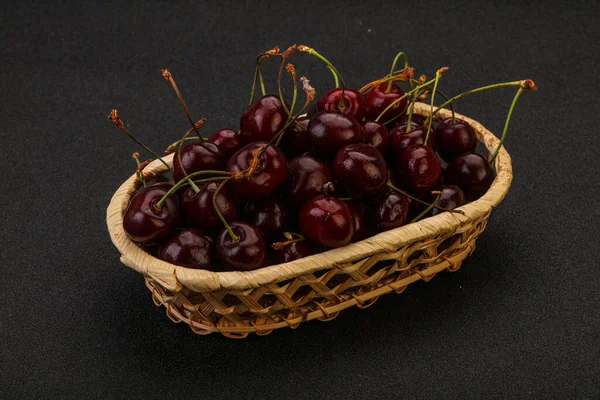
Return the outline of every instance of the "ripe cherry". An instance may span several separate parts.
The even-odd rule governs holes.
[[[367,237],[369,233],[369,229],[368,216],[369,214],[367,206],[364,202],[353,200],[351,200],[346,202],[353,216],[354,226],[354,233],[351,240],[354,242],[359,241]]]
[[[219,185],[217,182],[209,182],[199,186],[200,192],[196,193],[190,186],[183,192],[181,205],[185,216],[190,225],[198,227],[206,231],[212,231],[216,229],[221,229],[223,225],[213,205],[213,196]],[[240,217],[240,209],[238,201],[228,184],[226,185],[217,194],[216,201],[220,211],[228,222],[236,220]]]
[[[312,255],[313,253],[308,245],[305,240],[299,241],[292,240],[288,243],[286,242],[274,243],[272,247],[272,258],[273,264],[280,264],[289,262]]]
[[[305,237],[310,240],[313,244],[327,248],[334,248],[343,246],[349,243],[354,233],[354,225],[352,213],[346,204],[337,197],[328,195],[319,195],[305,203],[300,212],[299,221],[300,228]]]
[[[296,123],[292,123],[285,134],[283,136],[279,147],[289,159],[291,158],[311,151],[311,144],[307,129],[309,121],[308,117],[304,116],[296,119]]]
[[[437,206],[447,209],[454,209],[459,207],[465,204],[465,196],[462,190],[458,186],[454,185],[445,184],[436,189],[436,190],[441,192],[440,198],[436,203]],[[432,215],[436,215],[444,211],[436,207],[432,209]],[[431,202],[435,200],[435,197],[429,199]]]
[[[240,136],[244,144],[247,144],[258,141],[269,141],[285,126],[288,116],[278,96],[272,95],[266,95],[254,101],[243,113],[240,120]]]
[[[375,211],[373,220],[374,228],[379,232],[385,231],[405,225],[409,220],[410,211],[411,211],[410,203],[407,197],[393,190],[388,190],[385,194],[380,197],[377,201],[374,208]]]
[[[309,136],[311,141],[313,151],[321,155],[332,156],[340,149],[348,144],[363,142],[364,138],[362,127],[358,121],[351,116],[342,113],[338,111],[321,111],[310,120],[308,127]]]
[[[224,228],[218,236],[216,246],[219,256],[226,269],[233,270],[248,271],[264,267],[267,263],[267,252],[266,243],[262,234],[258,228],[244,221],[237,221],[230,224],[230,228],[237,237],[237,241],[233,239],[227,229]]]
[[[214,245],[208,236],[207,238],[198,228],[188,228],[177,232],[161,245],[158,254],[159,258],[169,263],[189,268],[214,270],[215,258],[215,252]]]
[[[259,228],[265,237],[266,238],[273,238],[289,228],[290,218],[287,205],[282,201],[273,197],[271,197],[255,203],[249,203],[245,209],[248,222]]]
[[[222,170],[226,162],[226,158],[220,153],[219,149],[215,144],[206,142],[202,144],[198,143],[189,143],[184,145],[179,149],[175,151],[173,161],[173,174],[175,181],[179,181],[187,175],[204,170]],[[178,160],[181,159],[181,164]]]
[[[345,146],[338,152],[334,160],[334,173],[337,179],[343,184],[350,195],[354,198],[363,198],[372,196],[376,194],[386,185],[388,177],[387,167],[384,159],[380,152],[374,147],[366,144],[359,143]]]
[[[180,208],[177,196],[169,196],[159,209],[157,204],[169,189],[172,185],[157,184],[142,189],[134,196],[127,208],[123,216],[123,226],[125,231],[133,241],[143,244],[149,244],[157,241],[165,237],[175,228],[180,224]]]
[[[454,124],[451,117],[440,122],[433,133],[438,147],[438,152],[445,161],[449,162],[457,156],[466,152],[474,151],[477,143],[476,135],[473,129],[467,122],[460,119],[455,119]]]
[[[218,147],[220,151],[226,159],[228,159],[243,146],[241,138],[238,133],[230,129],[219,129],[212,134],[207,138],[208,142],[213,143]]]
[[[453,159],[448,165],[444,173],[444,183],[458,185],[464,192],[465,196],[468,201],[472,201],[477,199],[483,195],[489,188],[494,178],[494,172],[486,159],[480,154],[473,152],[468,152],[460,155]]]
[[[387,128],[383,125],[377,122],[371,121],[365,121],[362,125],[364,133],[365,142],[373,146],[384,156],[387,154],[389,146],[389,133]]]
[[[240,196],[248,200],[253,201],[268,197],[272,194],[285,182],[288,170],[285,156],[276,146],[269,146],[264,152],[261,157],[257,168],[250,178],[235,179],[231,181],[231,186],[234,192]],[[227,171],[235,173],[244,171],[250,167],[255,155],[268,143],[262,142],[256,142],[248,145],[236,152],[230,159],[227,165]]]
[[[299,207],[307,201],[316,196],[323,193],[325,183],[332,182],[332,174],[329,168],[323,162],[316,158],[308,155],[303,155],[290,160],[288,166],[288,176],[286,184],[286,190],[290,204],[295,207]]]
[[[358,90],[347,88],[344,89],[340,88],[334,88],[322,95],[317,102],[317,110],[322,111],[338,111],[351,116],[360,121],[364,116],[366,112],[366,103],[363,95]],[[342,91],[344,95],[343,107],[339,104],[342,97]]]
[[[441,174],[441,163],[434,151],[428,146],[416,144],[405,149],[399,160],[397,171],[402,181],[412,190],[417,192],[430,190],[437,186],[440,182]]]
[[[391,83],[389,92],[387,91],[388,83],[384,82],[375,87],[365,95],[365,99],[367,108],[366,117],[371,120],[375,120],[390,104],[405,95],[404,91],[398,87],[395,83]],[[407,99],[404,98],[389,109],[380,119],[384,123],[397,116],[404,111],[407,105]]]
[[[400,158],[405,149],[416,144],[423,145],[426,139],[427,133],[427,129],[415,123],[411,123],[411,130],[408,132],[408,124],[398,124],[390,131],[389,138],[389,143],[390,152],[395,158]],[[435,149],[433,138],[431,132],[427,145]]]

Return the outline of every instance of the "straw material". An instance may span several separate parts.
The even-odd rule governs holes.
[[[476,201],[460,207],[464,214],[445,212],[402,227],[381,233],[359,242],[291,262],[246,272],[213,272],[176,266],[153,257],[130,240],[123,228],[123,214],[131,197],[139,186],[134,174],[115,192],[107,211],[107,224],[112,241],[121,254],[121,262],[144,275],[156,305],[165,305],[169,318],[176,322],[184,321],[198,334],[217,332],[233,338],[243,338],[252,332],[263,335],[282,327],[297,327],[299,323],[313,319],[328,320],[335,318],[341,310],[355,305],[363,309],[374,303],[379,296],[393,291],[399,293],[409,284],[420,280],[429,281],[437,272],[458,270],[462,262],[475,248],[475,241],[485,227],[492,208],[500,203],[509,189],[512,179],[512,169],[510,155],[502,147],[495,161],[497,175],[487,193]],[[476,121],[462,115],[455,115],[471,124],[479,139],[492,153],[500,142],[492,133]],[[156,159],[143,172],[153,174],[165,171],[165,166]],[[417,102],[414,112],[428,116],[431,106]],[[441,110],[435,117],[439,119],[451,116],[450,110]],[[172,164],[172,155],[165,157],[167,164]]]

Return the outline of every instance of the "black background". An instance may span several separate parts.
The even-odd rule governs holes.
[[[419,397],[423,398],[600,397],[600,275],[598,235],[598,102],[597,98],[599,17],[597,2],[578,2],[568,6],[541,2],[357,2],[348,0],[293,3],[166,2],[46,3],[5,6],[0,14],[1,182],[0,398],[153,398],[170,396],[196,398],[352,398]],[[141,276],[120,264],[105,228],[105,209],[113,192],[134,169],[130,156],[136,148],[106,119],[111,108],[117,108],[129,128],[152,147],[161,150],[187,130],[187,122],[170,87],[160,76],[160,69],[168,66],[181,88],[195,118],[208,117],[205,133],[221,127],[238,128],[238,117],[247,102],[256,54],[273,46],[295,43],[312,45],[336,64],[352,87],[386,74],[396,51],[405,50],[418,71],[432,76],[439,66],[451,66],[440,87],[451,94],[494,82],[533,77],[540,90],[522,95],[505,145],[514,159],[515,182],[507,198],[495,212],[474,253],[459,272],[410,287],[404,294],[384,296],[369,310],[349,309],[329,323],[310,322],[295,330],[282,330],[237,342],[217,335],[197,336],[186,326],[174,324],[152,303]],[[500,133],[514,90],[505,89],[464,99],[456,108]],[[306,55],[291,59],[322,93],[333,82],[323,65]]]

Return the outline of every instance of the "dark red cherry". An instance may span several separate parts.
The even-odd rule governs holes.
[[[309,121],[308,130],[313,152],[320,154],[332,156],[340,149],[348,144],[363,142],[364,138],[362,127],[358,121],[353,117],[337,111],[320,111]]]
[[[190,186],[183,192],[181,205],[186,219],[190,225],[198,227],[207,232],[221,229],[223,225],[214,207],[213,202],[214,194],[220,183],[214,182],[209,182],[198,186],[200,192],[196,193]],[[230,222],[240,218],[240,209],[238,201],[228,183],[218,193],[216,200],[219,209],[226,221]]]
[[[373,146],[384,156],[387,154],[389,146],[389,133],[387,128],[383,125],[377,122],[371,121],[365,121],[362,125],[364,134],[365,142]]]
[[[425,124],[427,117],[426,117],[422,115],[413,113],[411,118],[411,122],[415,123],[423,127]],[[409,116],[407,112],[400,117],[399,118],[396,122],[397,125],[404,124],[408,124],[408,118]]]
[[[313,253],[306,241],[300,241],[287,244],[279,248],[275,248],[271,251],[273,264],[280,264],[289,262],[312,255]]]
[[[243,146],[241,139],[238,133],[230,129],[219,129],[209,136],[207,141],[215,144],[226,159],[228,159],[237,151]]]
[[[407,197],[393,190],[388,190],[385,194],[380,197],[376,203],[374,209],[374,219],[373,217],[374,228],[379,232],[385,231],[402,226],[409,222],[410,208],[410,204]]]
[[[306,115],[309,119],[313,117],[318,111],[317,106],[317,104],[315,103],[309,108]]]
[[[459,186],[463,191],[467,200],[472,201],[477,199],[483,195],[489,188],[494,178],[494,172],[485,158],[480,154],[473,152],[468,152],[460,155],[453,159],[448,165],[444,173],[444,184],[453,184]]]
[[[169,263],[189,268],[215,270],[215,254],[214,245],[211,240],[207,237],[197,228],[189,228],[177,232],[161,245],[158,254],[159,258]]]
[[[286,190],[290,204],[295,207],[299,207],[307,201],[316,196],[323,193],[324,185],[332,180],[332,174],[329,168],[323,162],[316,158],[308,155],[303,155],[290,160],[288,166],[288,176],[286,184]]]
[[[342,183],[352,198],[363,198],[372,196],[376,194],[386,185],[388,177],[387,167],[384,159],[380,152],[373,146],[366,144],[359,143],[345,146],[338,152],[334,160],[334,173],[338,181]]]
[[[260,229],[266,238],[274,238],[289,228],[290,218],[287,206],[281,200],[271,197],[255,203],[249,203],[246,208],[246,214],[248,222]]]
[[[395,83],[391,83],[391,88],[389,92],[387,92],[388,83],[386,82],[380,84],[372,89],[365,95],[365,99],[367,108],[366,119],[375,120],[386,108],[396,100],[405,95],[404,91],[398,87]],[[403,112],[407,105],[407,99],[404,98],[389,109],[380,119],[381,122],[385,123]]]
[[[305,116],[298,118],[288,129],[284,135],[279,146],[279,147],[284,153],[288,159],[311,151],[311,144],[307,129],[309,118]]]
[[[226,158],[219,151],[218,147],[212,143],[207,142],[202,144],[198,143],[189,143],[182,146],[180,152],[181,164],[179,161],[178,150],[174,153],[173,164],[173,174],[175,181],[179,181],[187,175],[204,170],[222,170],[226,162]]]
[[[232,180],[230,183],[233,191],[241,197],[251,201],[262,199],[268,197],[276,191],[285,181],[287,177],[288,168],[286,159],[283,153],[276,146],[269,146],[261,157],[259,166],[250,179]],[[227,165],[227,170],[234,173],[244,171],[251,166],[254,154],[268,144],[264,142],[256,142],[248,145],[236,152],[230,159]]]
[[[299,221],[300,229],[307,239],[311,241],[313,244],[327,248],[334,248],[344,246],[350,242],[354,233],[354,225],[352,213],[347,205],[337,197],[328,195],[319,195],[305,203],[300,212]]]
[[[398,124],[390,131],[389,138],[389,143],[390,153],[396,158],[400,158],[405,149],[416,144],[421,145],[425,142],[427,131],[427,129],[415,123],[411,123],[411,129],[408,133],[408,124]],[[433,132],[430,132],[430,136],[427,145],[435,149],[433,137]]]
[[[343,91],[342,88],[334,88],[322,95],[317,102],[317,109],[320,111],[339,111],[345,114],[350,115],[361,122],[366,112],[366,103],[363,95],[358,91],[354,89],[346,88]],[[339,104],[342,97],[342,90],[344,94],[344,106],[342,109]]]
[[[439,185],[442,171],[440,161],[434,151],[428,146],[416,144],[405,149],[401,156],[397,165],[398,167],[397,171],[402,181],[413,191],[419,192],[430,190]]]
[[[227,229],[224,228],[218,236],[216,246],[219,256],[226,269],[231,270],[248,271],[264,267],[267,263],[267,251],[265,239],[258,228],[244,221],[237,221],[230,224],[231,229],[238,238],[237,242],[233,240]]]
[[[285,126],[288,116],[278,96],[272,95],[266,95],[254,101],[243,113],[240,120],[240,136],[244,144],[247,144],[258,141],[269,141]]]
[[[467,122],[460,119],[455,119],[455,123],[451,122],[453,118],[449,117],[440,122],[434,132],[435,139],[438,146],[438,152],[445,161],[449,162],[457,156],[466,152],[474,151],[477,143],[476,135],[473,129]]]
[[[458,186],[454,185],[445,184],[436,189],[437,190],[442,192],[439,199],[435,205],[446,209],[454,209],[459,207],[465,204],[466,200],[463,192]],[[444,211],[436,207],[432,209],[432,215],[436,215]],[[432,202],[435,200],[436,196],[431,195],[430,202]]]
[[[368,216],[369,214],[367,205],[363,202],[360,202],[355,200],[351,200],[346,202],[353,216],[354,226],[354,233],[351,240],[354,242],[359,241],[365,238],[369,235],[369,229]]]
[[[155,242],[165,237],[175,228],[180,224],[180,208],[177,196],[175,195],[168,197],[159,210],[157,204],[168,191],[172,185],[157,184],[141,189],[133,198],[127,208],[123,216],[123,228],[130,238],[134,241],[143,244],[147,244]]]

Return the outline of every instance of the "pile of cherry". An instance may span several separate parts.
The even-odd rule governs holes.
[[[415,102],[431,98],[432,113],[468,94],[494,87],[513,86],[520,87],[508,114],[503,140],[514,105],[523,89],[535,89],[534,82],[527,80],[493,85],[464,93],[449,99],[436,89],[441,76],[448,68],[438,69],[435,79],[416,78],[405,57],[405,67],[396,71],[395,64],[404,53],[399,53],[389,74],[357,90],[347,87],[337,69],[314,49],[304,46],[293,46],[281,53],[277,48],[259,55],[250,104],[240,116],[240,130],[220,129],[204,139],[198,132],[205,120],[194,122],[171,74],[163,69],[163,76],[174,88],[192,126],[183,138],[168,148],[173,155],[172,175],[159,175],[149,180],[142,170],[149,162],[138,163],[137,175],[140,185],[123,216],[124,229],[131,239],[162,260],[185,267],[212,270],[250,270],[294,260],[332,248],[336,248],[441,212],[461,212],[454,209],[479,198],[487,191],[495,175],[491,164],[497,153],[486,157],[476,152],[476,133],[467,122],[453,116],[440,121],[413,113]],[[298,89],[293,65],[285,62],[296,49],[325,61],[334,76],[337,86],[320,96],[314,104],[315,92],[306,78],[300,78],[307,102],[295,113]],[[265,59],[281,57],[277,96],[266,94],[260,66]],[[294,93],[291,105],[283,98],[281,84],[284,68],[293,81]],[[127,131],[114,109],[110,117],[116,125],[145,149],[162,160]],[[448,100],[438,108],[433,104],[435,95]],[[258,81],[264,96],[253,100]],[[402,81],[411,87],[404,92],[397,83]]]

